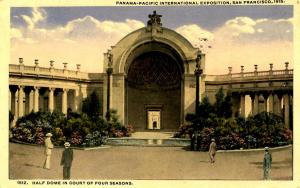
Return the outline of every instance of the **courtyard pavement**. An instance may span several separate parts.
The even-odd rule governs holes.
[[[148,180],[157,179],[161,180],[180,179],[196,179],[203,180],[207,179],[238,180],[261,180],[263,173],[262,165],[263,155],[264,151],[218,152],[216,158],[216,163],[212,164],[208,162],[208,152],[197,152],[189,151],[181,147],[146,147],[124,146],[111,146],[103,148],[90,150],[74,150],[74,159],[71,174],[71,179],[115,179]],[[45,157],[43,147],[10,143],[9,154],[9,175],[10,179],[62,179],[62,168],[60,165],[60,159],[63,148],[54,148],[51,159],[51,169],[47,170],[42,168]],[[278,150],[271,150],[273,160],[271,174],[271,179],[276,180],[292,180],[292,147]]]

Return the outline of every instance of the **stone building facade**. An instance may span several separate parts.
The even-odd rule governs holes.
[[[85,73],[80,71],[80,64],[75,71],[68,70],[66,62],[63,69],[54,69],[54,62],[50,60],[50,68],[40,67],[37,59],[34,66],[25,66],[21,57],[18,65],[9,65],[9,107],[16,118],[21,117],[31,112],[58,110],[66,114],[68,108],[80,112],[82,102],[91,92],[96,91],[102,104],[102,113],[104,117],[108,109],[115,109],[124,125],[132,125],[135,130],[177,130],[184,120],[186,114],[195,112],[196,90],[196,84],[195,69],[201,69],[202,73],[199,78],[199,93],[200,99],[207,95],[213,103],[215,94],[219,88],[223,87],[225,92],[231,91],[233,104],[233,114],[239,114],[245,117],[245,96],[250,96],[252,100],[251,105],[251,113],[256,114],[261,111],[270,111],[284,116],[286,125],[290,127],[290,119],[293,91],[293,70],[288,69],[288,62],[285,70],[273,71],[272,64],[269,71],[259,71],[256,64],[253,72],[243,72],[243,66],[240,73],[232,73],[229,66],[229,73],[225,75],[207,75],[205,71],[205,54],[195,47],[186,39],[176,32],[162,26],[159,15],[154,12],[149,18],[147,26],[131,33],[126,36],[104,54],[103,73]]]

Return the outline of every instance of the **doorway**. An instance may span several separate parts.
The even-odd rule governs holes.
[[[148,123],[147,128],[151,130],[157,130],[161,129],[161,111],[159,110],[148,110],[147,113],[147,117]]]

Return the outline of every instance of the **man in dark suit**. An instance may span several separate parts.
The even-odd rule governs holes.
[[[263,163],[264,175],[263,179],[266,180],[270,180],[270,173],[271,169],[272,157],[271,153],[269,153],[269,147],[265,147],[265,153]]]
[[[72,164],[73,158],[73,151],[70,147],[70,143],[68,142],[67,142],[64,144],[65,148],[62,154],[61,163],[61,164],[63,167],[63,179],[70,179],[70,176],[71,172],[70,172]]]

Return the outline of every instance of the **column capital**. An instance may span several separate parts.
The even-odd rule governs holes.
[[[203,70],[201,69],[196,68],[194,72],[194,75],[197,76],[201,76],[201,75],[203,72]]]
[[[258,95],[254,92],[250,92],[252,93],[249,93],[250,98],[253,99],[255,98],[255,95]]]
[[[62,90],[65,92],[67,92],[71,89],[67,88],[64,88]]]
[[[54,91],[56,89],[52,87],[47,88],[50,90],[48,91]]]
[[[113,72],[113,68],[107,68],[106,71],[108,75],[111,75]]]
[[[35,90],[39,90],[41,88],[39,86],[35,86],[33,87]]]

